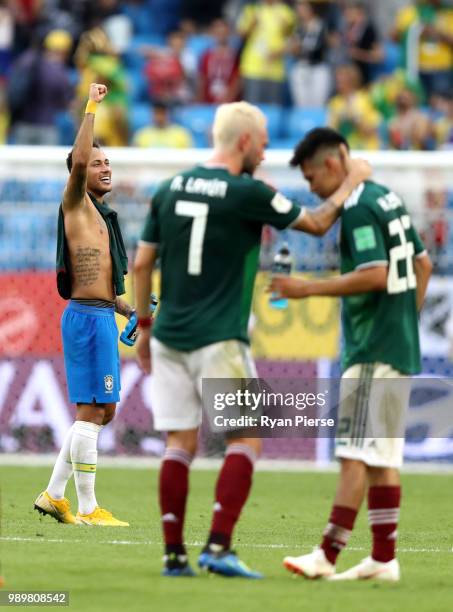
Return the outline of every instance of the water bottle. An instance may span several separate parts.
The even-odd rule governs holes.
[[[158,303],[158,300],[155,294],[153,292],[150,297],[150,312],[151,316],[153,316],[157,307]]]
[[[131,315],[128,323],[124,329],[120,336],[120,341],[129,347],[134,346],[137,336],[138,331],[137,326],[138,321],[137,316],[135,310],[134,310]],[[158,301],[156,296],[153,292],[150,297],[150,302],[149,311],[152,318],[158,305]]]
[[[290,275],[292,268],[292,259],[288,244],[284,243],[274,257],[272,268],[272,275]],[[276,293],[272,293],[269,303],[272,308],[282,310],[288,308],[288,299],[286,298],[274,299]]]

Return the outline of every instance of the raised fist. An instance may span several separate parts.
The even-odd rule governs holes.
[[[101,102],[104,98],[108,92],[107,87],[103,84],[91,83],[89,91],[89,99],[97,103]]]

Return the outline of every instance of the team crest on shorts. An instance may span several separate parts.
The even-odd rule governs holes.
[[[111,375],[107,375],[104,377],[105,389],[107,393],[111,393],[113,390],[113,376]]]

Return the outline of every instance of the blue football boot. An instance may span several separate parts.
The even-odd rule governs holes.
[[[228,577],[240,577],[252,579],[261,579],[264,577],[261,573],[251,570],[244,562],[239,559],[234,551],[230,550],[224,550],[220,552],[214,552],[205,548],[200,555],[198,561],[199,567],[213,573],[219,574]]]

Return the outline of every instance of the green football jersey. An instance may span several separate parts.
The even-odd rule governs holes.
[[[342,315],[343,337],[342,366],[344,370],[357,363],[382,362],[405,374],[419,373],[421,367],[417,308],[416,303],[416,278],[414,270],[414,258],[426,250],[411,222],[410,217],[401,198],[387,188],[370,181],[361,184],[353,193],[345,204],[341,217],[340,253],[342,274],[377,265],[388,265],[387,291],[365,293],[342,298]]]
[[[282,230],[292,224],[301,215],[301,208],[260,181],[246,175],[233,176],[223,167],[198,166],[163,183],[154,196],[142,236],[142,242],[158,244],[161,267],[161,287],[160,308],[152,334],[163,343],[178,350],[189,351],[223,340],[236,339],[248,342],[247,326],[250,313],[255,278],[258,266],[262,228],[265,223]]]

